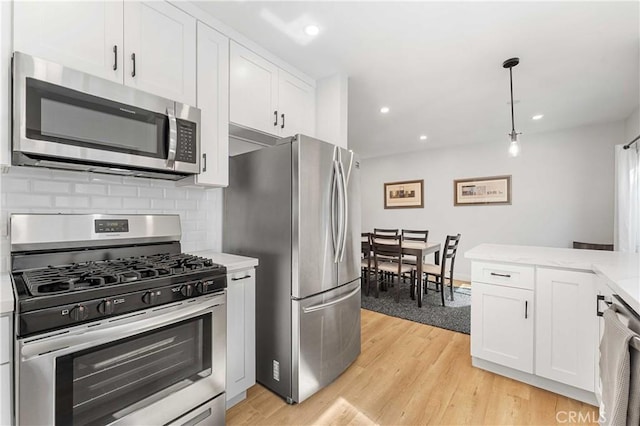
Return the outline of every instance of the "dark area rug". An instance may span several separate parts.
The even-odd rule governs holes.
[[[454,301],[449,300],[449,289],[445,288],[445,302],[446,306],[442,306],[440,293],[430,288],[427,295],[423,295],[422,307],[418,309],[417,300],[410,299],[410,286],[408,282],[400,284],[400,299],[399,304],[394,300],[396,289],[388,285],[388,291],[380,291],[379,298],[375,298],[372,291],[370,295],[366,296],[363,291],[361,304],[362,308],[380,313],[413,321],[466,334],[470,334],[471,289],[454,287]],[[394,285],[398,285],[397,281]]]

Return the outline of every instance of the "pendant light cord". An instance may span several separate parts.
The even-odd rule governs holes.
[[[512,67],[509,67],[510,77],[510,87],[511,105],[511,109],[512,129],[512,133],[515,133],[514,116],[514,111],[513,90],[512,71]]]

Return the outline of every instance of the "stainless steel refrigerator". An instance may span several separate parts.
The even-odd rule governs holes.
[[[224,193],[223,247],[225,252],[259,258],[259,264],[256,276],[256,380],[290,402],[301,402],[337,378],[360,354],[360,238],[361,226],[359,162],[353,152],[307,136],[298,135],[292,138],[281,140],[274,146],[231,157],[229,167],[229,184]]]

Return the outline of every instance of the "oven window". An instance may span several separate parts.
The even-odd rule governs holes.
[[[154,401],[153,395],[173,392],[211,374],[211,313],[202,316],[169,326],[61,357],[56,360],[56,425],[94,425],[110,423]]]
[[[167,132],[168,120],[165,115],[137,108],[27,77],[26,134],[28,138],[84,147],[158,158],[167,158],[167,151],[165,140]]]

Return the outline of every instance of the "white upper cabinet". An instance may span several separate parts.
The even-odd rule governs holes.
[[[272,134],[277,134],[279,129],[277,121],[278,107],[277,101],[278,91],[278,68],[274,65],[251,51],[232,41],[230,55],[230,121],[244,126]]]
[[[278,136],[291,136],[297,133],[302,133],[315,137],[315,88],[281,69],[248,49],[232,41],[230,49],[230,122]]]
[[[200,132],[202,157],[201,162],[201,174],[188,177],[180,181],[178,185],[189,185],[223,187],[228,185],[229,110],[229,39],[225,36],[202,23],[198,21],[197,28],[197,107],[201,109],[201,123]]]
[[[40,2],[16,1],[14,5],[14,50],[52,61],[74,69],[134,87],[164,97],[191,105],[196,104],[196,19],[167,2],[157,1],[148,2],[126,1],[62,1]]]
[[[156,1],[152,2],[132,2],[126,1],[124,6],[125,72],[125,84],[164,97],[191,105],[196,105],[196,19],[168,3]]]
[[[282,70],[279,70],[278,102],[280,118],[279,124],[281,136],[292,136],[299,133],[312,136],[315,136],[315,92],[314,88],[290,74]]]
[[[14,50],[29,54],[107,79],[119,82],[123,82],[123,2],[101,1],[51,1],[39,2],[17,1],[13,3],[14,9]]]

